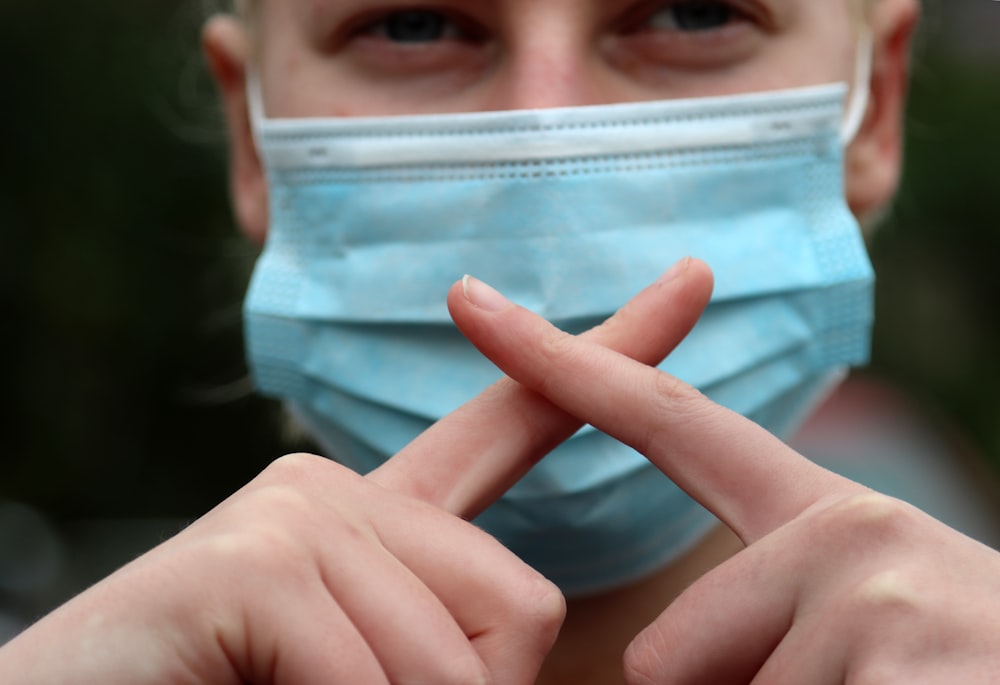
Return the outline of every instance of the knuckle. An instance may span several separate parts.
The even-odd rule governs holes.
[[[279,482],[265,484],[245,494],[209,536],[202,539],[202,552],[221,567],[251,570],[256,577],[305,577],[310,575],[318,557],[316,531],[322,531],[324,540],[335,540],[342,544],[369,544],[372,533],[365,527],[363,519],[359,520],[322,509],[308,493],[292,484]]]
[[[273,532],[290,530],[312,516],[314,504],[306,493],[292,484],[277,483],[266,485],[255,490],[246,499],[244,506],[245,519],[243,528],[249,533],[276,537]]]
[[[226,567],[249,569],[260,571],[274,566],[280,562],[280,566],[292,568],[294,564],[284,563],[297,557],[299,545],[287,529],[273,522],[257,521],[251,525],[238,529],[224,531],[212,536],[205,542],[208,558],[213,558]]]
[[[902,569],[886,569],[866,576],[853,590],[849,604],[859,615],[867,620],[875,619],[884,620],[891,617],[902,618],[912,617],[923,612],[923,594],[914,579]]]
[[[668,403],[671,408],[688,403],[698,394],[691,386],[683,382],[671,374],[663,373],[657,373],[654,378],[654,389],[659,400],[665,403]]]
[[[659,625],[655,623],[641,633],[628,645],[623,658],[623,666],[624,678],[626,685],[653,685],[663,682],[662,675],[665,671],[665,656],[663,646],[663,641]]]
[[[707,399],[702,393],[692,386],[668,373],[660,372],[653,375],[653,391],[660,411],[689,420],[699,420],[709,412],[711,407],[716,406]]]
[[[550,644],[554,643],[564,621],[567,609],[565,599],[562,593],[556,585],[544,578],[540,578],[535,584],[533,591],[528,595],[533,597],[532,608],[537,633],[542,641],[546,641]]]
[[[572,354],[572,346],[575,341],[573,337],[553,327],[546,332],[539,342],[538,351],[540,358],[540,368],[535,378],[529,381],[531,387],[544,395],[556,381],[556,371],[566,365],[566,359]]]
[[[667,373],[657,372],[651,376],[652,393],[643,393],[643,397],[651,397],[654,404],[651,414],[666,418],[662,421],[657,421],[648,425],[638,444],[634,446],[638,451],[646,454],[657,444],[666,439],[665,433],[670,432],[676,425],[688,425],[694,422],[702,422],[704,414],[708,405],[705,396],[688,384]]]
[[[863,542],[882,544],[907,535],[916,522],[915,510],[909,505],[895,498],[875,492],[866,492],[849,496],[833,504],[827,509],[825,522],[828,528],[850,537],[852,544]]]
[[[253,482],[253,488],[260,489],[275,486],[295,489],[299,491],[316,493],[333,491],[346,492],[358,492],[369,482],[361,475],[325,457],[307,453],[293,453],[278,458],[271,462]]]
[[[271,462],[264,470],[262,474],[266,480],[282,482],[299,482],[308,477],[309,472],[316,468],[322,462],[329,461],[322,457],[306,453],[295,453],[282,456]]]
[[[539,642],[553,643],[561,627],[566,614],[566,603],[563,595],[556,585],[534,570],[530,569],[524,580],[518,584],[517,590],[508,597],[508,610],[518,623],[531,632]]]

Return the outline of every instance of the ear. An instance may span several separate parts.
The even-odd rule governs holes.
[[[873,57],[869,104],[861,129],[847,150],[846,169],[846,196],[852,210],[859,218],[872,213],[887,203],[897,189],[902,168],[902,137],[911,43],[919,14],[918,3],[914,0],[879,0],[873,4],[870,22],[873,45]]]
[[[257,244],[262,244],[267,234],[268,218],[268,205],[266,180],[253,138],[248,106],[246,77],[249,54],[249,40],[245,26],[238,18],[228,15],[217,15],[208,20],[202,34],[203,50],[220,95],[228,133],[230,172],[230,189],[236,218],[244,233]]]

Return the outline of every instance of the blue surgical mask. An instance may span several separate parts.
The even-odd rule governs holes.
[[[717,275],[714,296],[701,321],[661,368],[779,435],[786,435],[848,366],[866,362],[872,318],[873,275],[857,224],[843,201],[844,86],[833,85],[749,95],[564,109],[385,118],[273,120],[255,115],[255,131],[268,177],[271,217],[268,239],[253,276],[245,309],[250,362],[261,391],[282,398],[331,456],[363,473],[375,468],[438,420],[501,376],[457,331],[446,310],[445,296],[451,283],[470,272],[567,331],[580,332],[602,321],[678,259],[690,254],[706,261]],[[571,595],[592,593],[627,583],[658,569],[692,547],[717,521],[635,451],[588,426],[549,455],[476,521]]]

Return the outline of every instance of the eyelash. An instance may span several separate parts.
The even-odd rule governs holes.
[[[706,35],[726,29],[735,23],[755,20],[750,12],[740,3],[729,0],[676,0],[669,2],[657,1],[644,3],[634,10],[628,13],[620,28],[621,33],[661,32],[677,34]],[[678,20],[677,12],[687,10],[720,10],[724,13],[722,25],[698,28],[680,26],[685,22]],[[655,19],[668,13],[674,13],[670,20],[673,26],[665,27],[655,27]]]
[[[445,9],[415,6],[390,10],[381,13],[376,17],[366,21],[355,31],[355,35],[375,38],[388,41],[398,45],[418,46],[451,41],[476,42],[482,39],[484,32],[473,22]],[[443,35],[439,37],[431,37],[426,40],[394,40],[392,36],[393,28],[390,22],[402,19],[408,15],[413,19],[430,19],[442,22]]]
[[[414,6],[380,12],[378,16],[364,21],[354,33],[358,36],[364,36],[388,41],[396,45],[415,47],[453,41],[476,42],[485,38],[485,31],[474,22],[443,8]],[[657,0],[653,2],[643,3],[639,8],[629,12],[620,26],[622,33],[658,32],[681,34],[709,34],[723,29],[736,22],[752,19],[748,12],[730,0]],[[441,22],[441,35],[430,35],[426,39],[402,40],[393,38],[394,31],[391,21],[403,19],[407,14],[411,20],[428,19]],[[723,23],[718,26],[692,27],[681,26],[685,21],[678,21],[677,11],[721,10]],[[675,13],[669,20],[672,26],[658,27],[654,25],[654,19],[667,13]]]

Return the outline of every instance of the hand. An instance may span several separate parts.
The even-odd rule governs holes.
[[[677,379],[586,340],[568,336],[471,278],[448,294],[453,318],[469,339],[511,377],[573,415],[633,446],[737,533],[748,548],[697,581],[632,642],[625,659],[626,681],[633,684],[824,683],[1000,683],[1000,554],[961,535],[914,508],[824,470],[800,456],[757,425],[717,405]]]
[[[303,455],[281,458],[252,482],[186,530],[59,609],[0,650],[0,683],[209,684],[254,682],[288,685],[323,683],[531,683],[558,630],[565,609],[561,593],[492,538],[462,519],[474,516],[520,478],[534,462],[577,429],[581,423],[514,382],[505,379],[439,423],[365,479],[325,459]],[[609,321],[582,337],[648,363],[656,362],[687,334],[709,297],[711,278],[706,268],[686,268],[681,276],[646,289]]]

